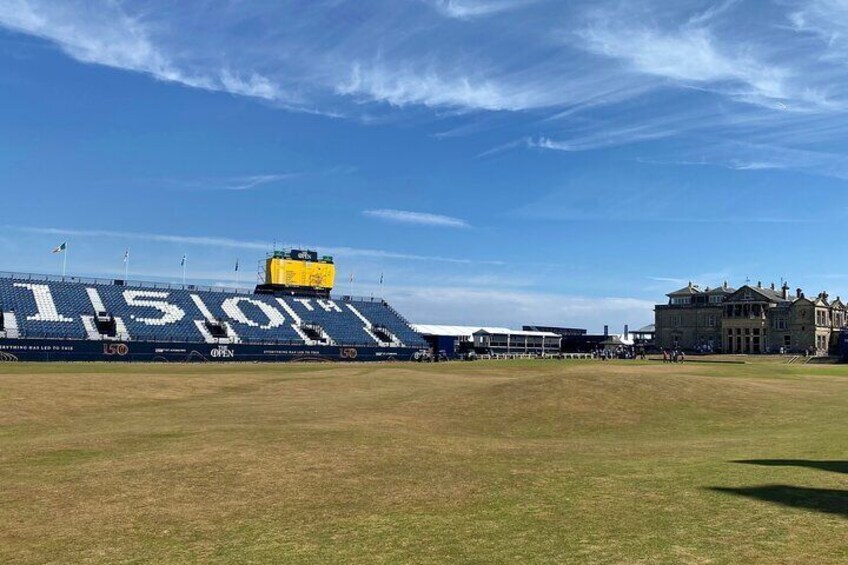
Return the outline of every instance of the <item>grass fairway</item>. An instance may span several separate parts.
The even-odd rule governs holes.
[[[848,557],[848,367],[757,363],[744,365],[544,361],[425,365],[0,365],[0,562],[379,563],[846,563]]]

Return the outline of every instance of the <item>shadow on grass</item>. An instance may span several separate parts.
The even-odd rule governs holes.
[[[736,463],[766,466],[783,466],[804,467],[822,470],[837,473],[848,474],[848,461],[837,461],[839,460],[825,461],[802,460],[796,459],[756,459],[752,460],[742,460],[732,461]]]
[[[839,490],[801,487],[782,485],[765,485],[761,486],[735,488],[721,487],[710,487],[710,490],[742,496],[779,504],[789,507],[807,509],[848,518],[848,492]]]
[[[761,486],[732,488],[728,487],[711,487],[710,490],[752,498],[791,507],[807,509],[848,518],[848,491],[781,485],[763,485]],[[848,473],[848,461],[831,460],[827,461],[821,461],[794,459],[754,459],[732,461],[735,463],[765,466],[803,467],[844,474]]]

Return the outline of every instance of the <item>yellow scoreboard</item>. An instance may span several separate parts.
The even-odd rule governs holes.
[[[276,252],[266,259],[266,272],[265,283],[269,285],[329,290],[333,289],[335,278],[335,267],[331,257],[323,257],[319,258],[317,253],[313,251],[292,250],[290,251]]]

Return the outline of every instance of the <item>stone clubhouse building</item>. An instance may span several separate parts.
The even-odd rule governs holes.
[[[712,288],[702,288],[690,282],[685,288],[667,294],[669,303],[655,306],[656,344],[661,349],[680,349],[686,351],[726,353],[796,353],[825,354],[835,346],[839,330],[846,325],[846,307],[838,297],[832,300],[825,291],[814,297],[807,297],[800,288],[790,295],[788,283],[777,289],[773,283],[765,288],[760,282],[755,286],[747,284],[736,290],[726,284]]]

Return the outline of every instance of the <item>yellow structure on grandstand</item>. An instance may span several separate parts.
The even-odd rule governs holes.
[[[265,286],[298,289],[309,289],[328,292],[333,288],[335,280],[335,268],[332,257],[327,256],[319,257],[316,251],[294,250],[276,251],[267,257],[265,268]]]

